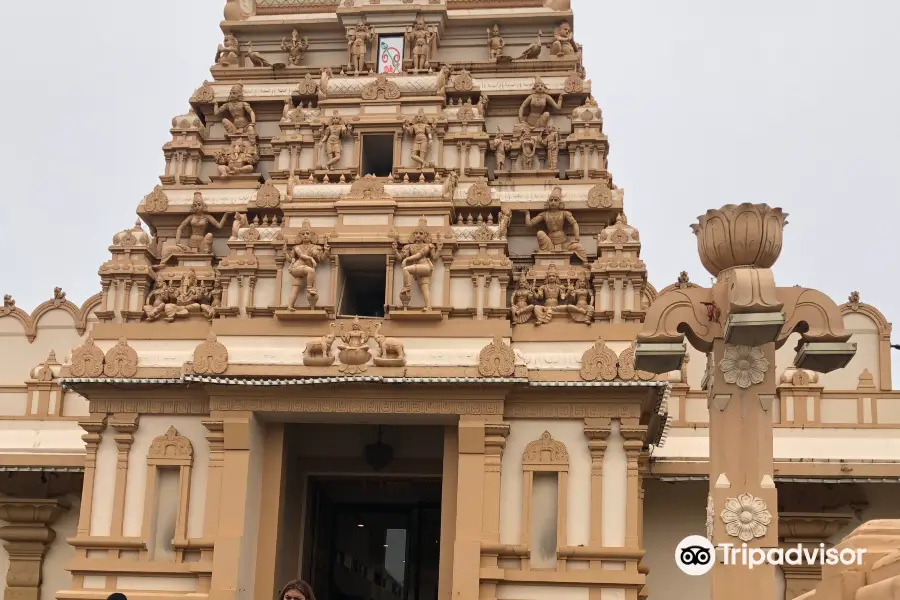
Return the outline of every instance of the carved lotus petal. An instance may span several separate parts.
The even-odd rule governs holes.
[[[769,268],[778,260],[782,247],[783,230],[788,215],[779,208],[772,208],[765,204],[746,204],[728,205],[716,210],[710,210],[691,226],[697,238],[698,250],[702,264],[714,276],[718,276],[721,271],[735,266],[753,266],[759,268]]]

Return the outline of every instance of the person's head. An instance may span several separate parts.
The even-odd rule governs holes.
[[[127,600],[127,598],[124,594],[117,592],[110,594],[107,599],[108,600]]]
[[[310,585],[304,581],[300,580],[294,580],[285,585],[281,593],[279,600],[315,600],[315,596]]]

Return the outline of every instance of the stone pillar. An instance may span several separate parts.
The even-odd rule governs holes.
[[[93,500],[93,491],[95,478],[97,453],[102,437],[102,433],[106,428],[107,421],[105,415],[94,414],[87,418],[79,420],[79,426],[87,432],[82,438],[85,443],[85,462],[79,520],[76,537],[80,539],[90,537],[91,520]]]
[[[114,437],[117,448],[117,455],[115,489],[111,527],[111,536],[118,538],[122,536],[126,487],[129,453],[134,441],[134,433],[138,427],[139,421],[139,414],[117,414],[109,421],[110,426],[118,433]]]
[[[739,548],[745,543],[751,548],[774,548],[778,546],[777,525],[777,497],[773,476],[773,439],[771,410],[776,390],[774,343],[767,343],[755,348],[729,345],[722,338],[714,340],[712,384],[709,388],[710,503],[708,501],[708,531],[714,544],[731,544]],[[740,600],[770,598],[775,584],[775,572],[773,567],[766,565],[750,569],[740,565],[719,564],[710,573],[712,598]]]
[[[459,453],[458,472],[456,532],[453,553],[453,565],[452,598],[476,599],[480,597],[480,576],[481,540],[483,530],[486,456],[486,418],[477,416],[461,416],[458,429],[458,449]]]
[[[834,546],[827,541],[853,520],[853,514],[829,513],[794,513],[784,512],[779,515],[779,534],[782,541],[781,546],[786,552],[791,549],[796,549],[799,545],[814,550],[821,547],[820,544],[825,544],[826,549]],[[791,600],[815,589],[822,578],[822,564],[789,565],[785,563],[782,567],[785,578],[785,593],[784,600]]]
[[[3,598],[7,600],[39,600],[42,580],[42,561],[51,543],[55,538],[55,531],[49,527],[70,506],[61,499],[8,499],[0,501],[0,521],[7,521],[7,525],[0,528],[0,538],[3,542],[9,557],[9,564]]]
[[[224,412],[211,415],[210,419],[221,420],[223,428],[223,452],[219,498],[219,519],[215,539],[213,557],[213,569],[209,600],[236,600],[245,596],[244,590],[253,589],[254,577],[253,568],[255,551],[252,539],[258,524],[258,502],[251,502],[251,495],[260,495],[262,457],[251,456],[254,445],[257,452],[262,452],[262,443],[255,444],[254,439],[260,436],[258,423],[251,412]],[[257,505],[257,513],[253,514],[253,505]]]
[[[588,440],[588,446],[591,457],[590,512],[590,522],[589,543],[591,548],[600,548],[604,545],[602,539],[603,523],[603,495],[602,491],[603,461],[608,439],[611,433],[611,418],[586,418],[584,432]],[[601,562],[598,558],[590,561],[591,568],[601,568]]]
[[[640,549],[640,524],[642,508],[639,462],[647,432],[647,426],[638,425],[636,418],[634,423],[629,423],[624,418],[619,432],[623,438],[627,464],[627,483],[626,526],[625,547],[631,549]]]

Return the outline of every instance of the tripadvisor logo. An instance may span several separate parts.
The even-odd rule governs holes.
[[[681,571],[690,576],[700,576],[709,572],[716,562],[717,553],[724,565],[741,565],[751,569],[764,564],[778,566],[823,565],[834,566],[839,564],[844,566],[861,565],[867,549],[839,548],[826,548],[824,544],[813,546],[798,545],[790,548],[753,548],[746,545],[722,544],[715,546],[705,537],[694,534],[683,539],[675,549],[675,563]]]

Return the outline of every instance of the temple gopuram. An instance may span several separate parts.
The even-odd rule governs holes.
[[[28,313],[7,288],[0,318],[0,600],[104,600],[115,591],[137,600],[652,600],[861,599],[827,578],[832,567],[806,563],[742,572],[717,565],[708,576],[690,577],[676,566],[676,546],[688,536],[767,549],[800,543],[831,548],[868,521],[851,540],[857,547],[877,533],[888,549],[900,527],[872,519],[900,519],[900,393],[891,389],[890,322],[855,291],[845,302],[772,278],[787,214],[763,204],[728,205],[700,217],[692,238],[686,223],[673,225],[672,244],[696,245],[714,284],[702,288],[686,274],[656,274],[656,288],[641,257],[640,225],[626,217],[625,193],[610,173],[599,86],[592,83],[582,58],[595,26],[576,19],[568,0],[227,0],[208,79],[185,93],[184,113],[173,116],[158,185],[135,200],[137,220],[110,234],[109,259],[99,267],[97,294],[77,305],[58,287],[49,300]],[[894,578],[900,570],[867,562],[854,589]],[[310,594],[288,585],[295,579],[310,583]]]

